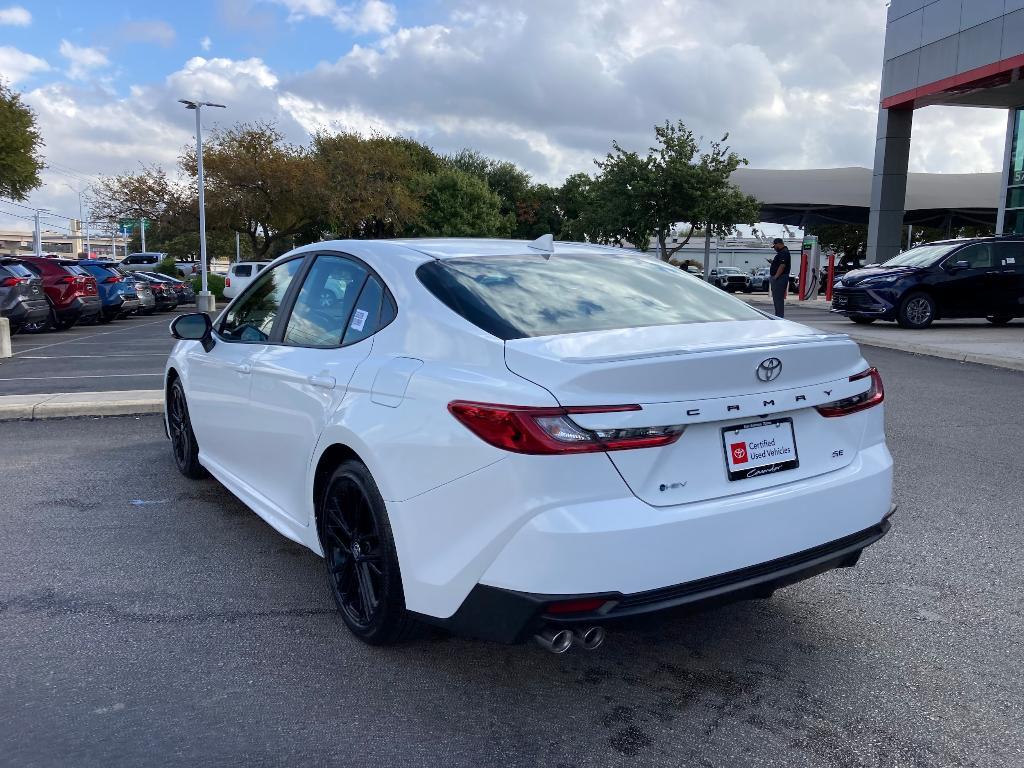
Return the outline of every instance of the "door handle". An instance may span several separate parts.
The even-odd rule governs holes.
[[[307,381],[310,385],[326,389],[334,389],[336,385],[336,378],[329,376],[320,376],[312,375],[307,377]]]
[[[248,361],[243,363],[235,363],[229,364],[230,368],[239,373],[244,374],[251,374],[251,365]]]

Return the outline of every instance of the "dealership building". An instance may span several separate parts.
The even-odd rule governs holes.
[[[1024,33],[1024,0],[892,0],[888,9],[880,101],[871,189],[868,240],[868,261],[884,261],[900,252],[907,208],[908,165],[915,109],[932,105],[985,107],[1007,111],[1007,129],[1002,172],[993,208],[997,206],[996,233],[1024,233]]]

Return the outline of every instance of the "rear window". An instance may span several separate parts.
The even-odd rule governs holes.
[[[763,319],[764,315],[703,281],[669,265],[647,259],[593,253],[576,255],[534,256],[465,257],[425,263],[416,272],[425,287],[452,310],[485,331],[505,340],[529,337],[674,324]]]
[[[235,265],[232,269],[234,275],[239,276],[251,276],[252,272],[252,265]]]
[[[72,274],[84,276],[89,276],[89,273],[83,268],[79,266],[75,265],[63,265],[64,269]]]
[[[18,263],[6,263],[2,265],[9,273],[22,278],[30,278],[34,277],[33,272],[28,269],[23,265]]]

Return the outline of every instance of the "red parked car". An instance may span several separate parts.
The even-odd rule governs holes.
[[[78,322],[94,320],[101,312],[102,306],[95,278],[73,260],[39,257],[21,257],[20,262],[43,280],[43,288],[50,305],[50,316],[46,322],[35,324],[31,329],[28,325],[25,330],[41,330],[49,326],[58,330],[70,328]]]

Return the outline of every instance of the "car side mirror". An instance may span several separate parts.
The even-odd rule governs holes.
[[[950,271],[957,271],[970,268],[970,263],[965,260],[961,260],[953,263],[950,267]]]
[[[205,351],[209,352],[215,344],[212,334],[212,321],[206,313],[192,313],[179,316],[173,320],[170,326],[170,334],[177,340],[196,340],[201,342]]]

